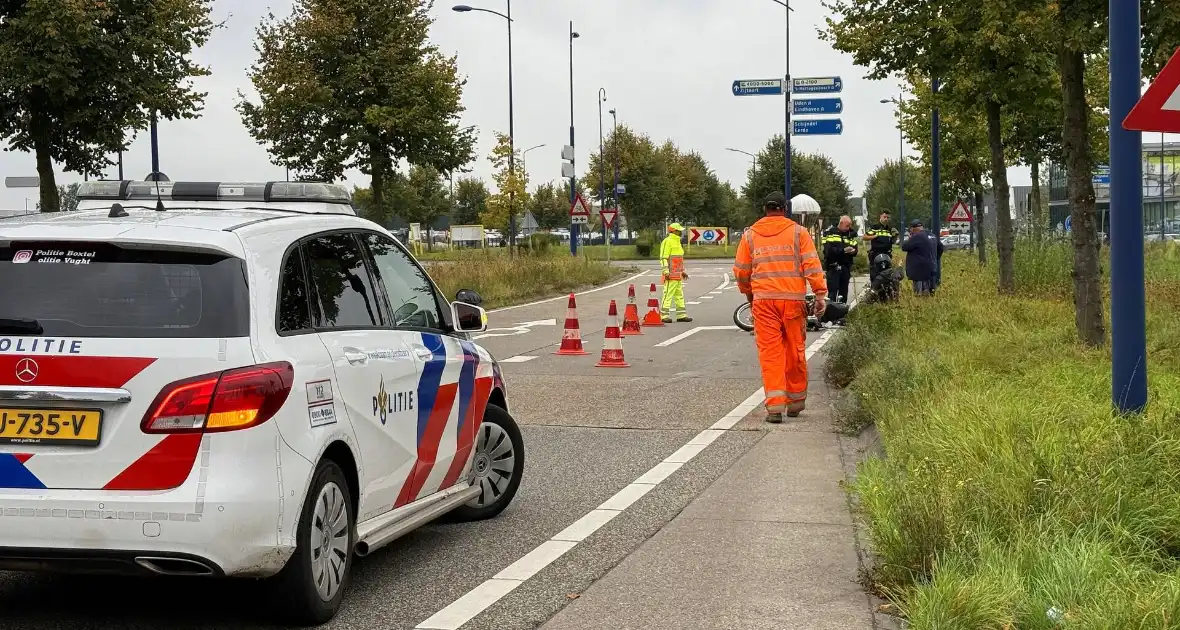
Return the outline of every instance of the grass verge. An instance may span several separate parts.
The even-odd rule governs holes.
[[[429,273],[448,297],[453,297],[459,289],[474,289],[482,295],[485,308],[492,309],[529,301],[606,283],[634,270],[611,266],[600,262],[557,256],[518,256],[511,259],[497,255],[486,255],[477,251],[457,258],[454,264],[430,265]]]
[[[1147,256],[1149,408],[1141,417],[1123,418],[1112,413],[1109,350],[1087,350],[1075,343],[1068,248],[1021,246],[1017,249],[1018,296],[997,295],[995,267],[980,269],[970,254],[947,253],[939,296],[924,300],[906,294],[898,306],[865,306],[850,316],[848,331],[831,345],[826,374],[832,383],[850,388],[849,429],[872,421],[880,431],[887,458],[864,461],[853,484],[876,561],[870,586],[894,600],[916,630],[1180,628],[1180,252],[1175,248],[1150,248]]]

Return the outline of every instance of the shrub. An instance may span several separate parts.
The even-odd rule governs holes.
[[[659,236],[655,231],[649,230],[644,230],[640,232],[635,241],[636,252],[639,256],[646,257],[652,257],[654,248],[661,242]]]

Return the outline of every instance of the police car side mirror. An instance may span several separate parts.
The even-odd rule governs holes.
[[[485,310],[481,307],[463,302],[457,301],[451,303],[452,319],[454,330],[457,332],[470,333],[476,333],[485,331],[487,327],[487,316]]]

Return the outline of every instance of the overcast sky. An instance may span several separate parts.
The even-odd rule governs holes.
[[[740,188],[750,164],[749,157],[725,150],[729,147],[757,153],[771,134],[781,133],[784,121],[782,97],[734,97],[730,88],[734,79],[764,79],[782,75],[784,62],[784,9],[770,0],[514,0],[515,142],[520,149],[547,144],[529,153],[526,161],[532,183],[560,178],[560,150],[569,134],[569,20],[582,37],[575,41],[574,66],[578,172],[582,173],[590,152],[598,149],[598,90],[605,87],[604,125],[610,125],[609,108],[617,108],[620,123],[703,154],[719,177]],[[222,180],[245,181],[281,179],[286,175],[248,135],[234,107],[237,91],[254,94],[245,71],[254,60],[253,31],[268,8],[281,16],[290,13],[291,0],[217,0],[214,17],[227,23],[196,56],[213,70],[212,76],[198,81],[198,89],[209,92],[203,116],[197,120],[159,123],[161,169],[173,180]],[[819,40],[816,31],[825,13],[817,0],[794,0],[791,21],[791,72],[798,77],[840,75],[844,81],[844,135],[797,138],[801,151],[827,153],[847,178],[854,195],[860,194],[868,174],[884,160],[898,155],[898,134],[892,106],[878,101],[897,95],[897,83],[863,80],[864,70]],[[437,2],[432,38],[446,54],[457,54],[461,74],[466,77],[464,124],[479,128],[478,156],[473,173],[488,179],[494,130],[508,131],[506,22],[490,14],[451,12],[451,0]],[[149,137],[144,131],[124,157],[126,178],[142,179],[151,169]],[[36,174],[32,155],[0,152],[0,176]],[[0,189],[0,209],[17,210],[36,204],[35,189]],[[1028,169],[1011,169],[1011,185],[1029,184]],[[465,0],[503,13],[506,0]],[[358,173],[349,173],[349,184],[368,184]],[[59,184],[81,179],[58,171]]]

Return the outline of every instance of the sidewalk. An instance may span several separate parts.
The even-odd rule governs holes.
[[[669,524],[542,627],[547,630],[701,629],[716,630],[853,630],[874,628],[872,602],[858,582],[859,562],[848,498],[840,484],[845,478],[845,459],[853,458],[832,428],[831,407],[833,393],[822,379],[822,353],[811,359],[811,390],[806,413],[779,426],[767,425],[759,408],[733,429],[766,432],[764,437]]]
[[[873,602],[858,583],[859,563],[855,532],[846,493],[840,485],[856,456],[856,440],[842,439],[833,430],[831,405],[836,393],[822,381],[822,350],[811,360],[808,411],[777,426],[765,424],[760,407],[732,429],[764,431],[764,437],[669,524],[542,627],[548,630],[700,629],[717,630],[853,630],[874,628]]]

